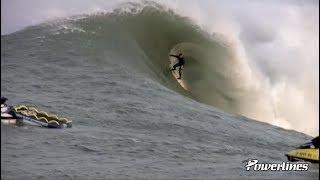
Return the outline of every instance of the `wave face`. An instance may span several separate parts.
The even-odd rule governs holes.
[[[42,25],[44,32],[50,32],[44,35],[46,39],[50,38],[55,39],[60,38],[70,42],[72,38],[77,37],[81,41],[76,43],[84,45],[88,45],[90,49],[87,55],[94,51],[95,55],[104,58],[102,61],[106,61],[124,66],[133,71],[141,73],[178,92],[188,96],[194,99],[214,106],[229,112],[242,114],[246,114],[243,109],[243,103],[244,93],[252,93],[250,98],[254,97],[254,91],[248,88],[248,80],[246,74],[250,69],[240,62],[234,54],[233,49],[227,42],[221,34],[216,34],[210,35],[206,32],[202,30],[189,19],[180,16],[169,10],[157,4],[150,4],[146,6],[131,3],[133,4],[125,4],[126,8],[121,8],[116,10],[112,13],[104,14],[104,13],[48,23]],[[186,87],[186,91],[180,87],[178,83],[169,71],[169,59],[168,54],[177,54],[182,52],[186,60],[186,64],[183,71],[183,82]]]

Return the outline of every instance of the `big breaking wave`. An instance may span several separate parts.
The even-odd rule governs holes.
[[[237,45],[229,41],[227,35],[215,33],[210,34],[198,26],[191,20],[176,14],[175,12],[156,3],[148,3],[144,5],[133,3],[128,3],[110,13],[99,13],[46,22],[40,25],[27,28],[25,33],[29,32],[33,35],[42,34],[47,40],[66,41],[70,40],[74,43],[81,43],[88,46],[86,55],[103,56],[106,61],[119,64],[153,79],[168,87],[196,100],[209,104],[229,112],[241,114],[259,120],[309,133],[309,129],[305,127],[300,128],[293,123],[277,109],[277,99],[267,86],[263,84],[259,74],[246,58],[239,53]],[[168,53],[183,53],[186,58],[186,65],[183,71],[183,80],[186,85],[186,90],[180,87],[177,81],[170,74],[168,64]]]

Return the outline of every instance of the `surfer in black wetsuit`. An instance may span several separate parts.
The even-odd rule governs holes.
[[[176,79],[181,79],[181,70],[183,65],[184,67],[185,62],[183,57],[182,54],[181,52],[179,55],[170,55],[172,54],[168,55],[174,57],[178,59],[178,63],[175,64],[171,70],[171,71],[176,70],[177,67],[179,67],[179,77]]]

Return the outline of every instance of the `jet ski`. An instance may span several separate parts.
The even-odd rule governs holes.
[[[11,106],[9,106],[6,104],[5,103],[7,99],[3,97],[1,97],[1,123],[6,124],[13,124],[11,125],[21,124],[22,120],[22,118],[17,117],[13,109],[15,109]]]
[[[71,128],[72,126],[72,121],[66,118],[60,118],[56,115],[49,114],[46,112],[37,110],[35,107],[23,105],[19,105],[14,107],[6,105],[5,102],[7,99],[3,97],[1,97],[1,122],[5,124],[13,124],[20,125],[25,124],[32,125],[49,128]]]
[[[286,154],[285,155],[287,156],[288,160],[293,162],[296,161],[308,161],[314,163],[319,163],[319,136],[315,138],[311,140],[312,141],[301,145],[295,149],[290,151]]]

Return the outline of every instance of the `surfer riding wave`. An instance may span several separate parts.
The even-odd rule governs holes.
[[[172,71],[176,70],[177,67],[179,67],[178,73],[179,71],[179,77],[176,79],[181,79],[181,73],[182,65],[183,67],[185,63],[184,58],[182,55],[182,53],[178,54],[180,55],[174,55],[170,54],[168,55],[174,57],[178,59],[178,62],[175,64],[174,64],[172,69],[170,70]]]

